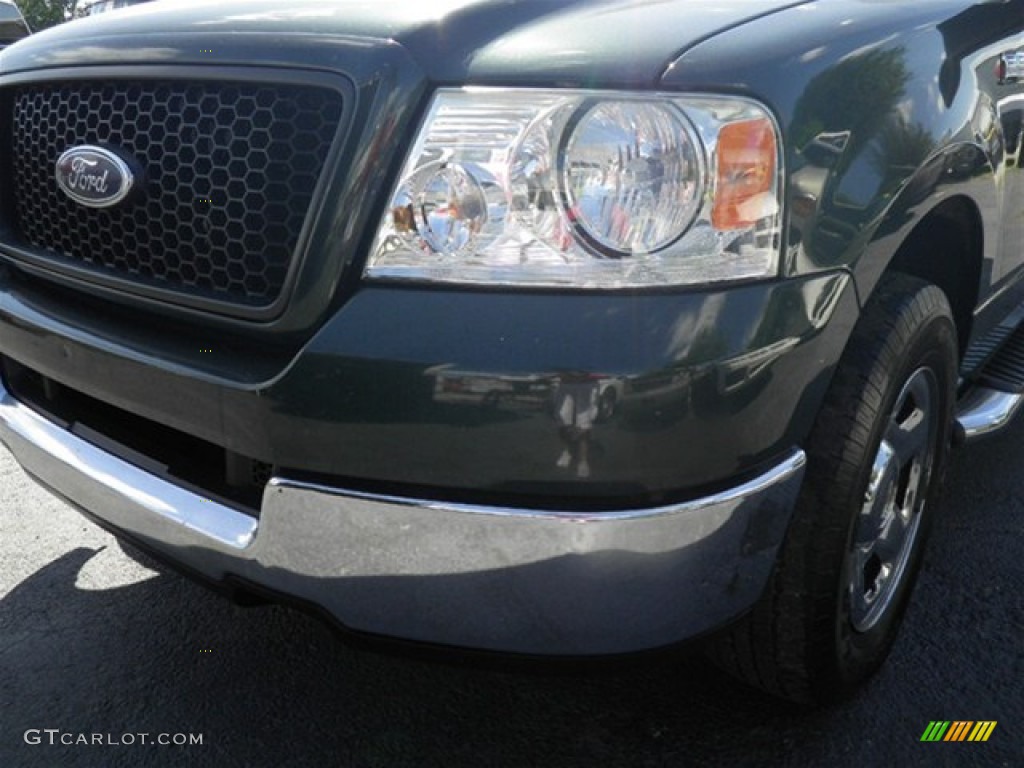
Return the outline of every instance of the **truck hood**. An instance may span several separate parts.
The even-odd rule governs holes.
[[[362,40],[401,45],[427,76],[436,83],[497,82],[524,84],[656,84],[669,62],[687,48],[723,30],[810,0],[390,0],[218,0],[169,0],[68,23],[39,34],[0,54],[0,69],[7,72],[33,68],[122,63],[218,63],[224,65],[275,63],[275,51],[287,40],[321,41],[327,49],[333,40]],[[294,62],[307,66],[330,66],[330,57]]]

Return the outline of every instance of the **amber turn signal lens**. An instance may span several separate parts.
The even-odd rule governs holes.
[[[724,125],[719,135],[717,150],[716,184],[712,222],[718,230],[731,230],[749,228],[765,216],[767,206],[777,205],[774,194],[777,147],[774,127],[768,119],[754,119]]]

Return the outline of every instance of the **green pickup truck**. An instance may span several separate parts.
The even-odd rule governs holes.
[[[226,0],[214,3],[167,0],[73,22],[35,35],[0,52],[0,437],[28,473],[117,535],[197,578],[240,597],[292,601],[368,638],[527,656],[609,657],[700,640],[720,665],[769,692],[798,701],[825,701],[851,692],[883,663],[909,602],[951,448],[1006,427],[1024,395],[1024,171],[1024,0],[440,0],[433,2]]]

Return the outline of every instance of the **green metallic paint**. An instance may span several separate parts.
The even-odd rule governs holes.
[[[390,41],[403,47],[433,83],[505,82],[588,85],[592,83],[653,86],[668,61],[689,45],[749,19],[764,16],[809,0],[590,0],[401,0],[385,3],[374,0],[226,0],[215,5],[203,1],[158,4],[79,21],[46,31],[0,61],[5,70],[97,63],[209,62],[225,65],[251,63],[314,66],[314,61],[331,66],[324,56],[291,57],[286,50],[303,39],[323,45],[328,56],[332,40]]]
[[[705,292],[614,295],[516,294],[379,287],[360,290],[282,371],[263,381],[229,381],[225,374],[270,372],[270,363],[284,358],[231,343],[206,355],[206,370],[187,367],[155,353],[153,329],[125,332],[123,318],[86,309],[71,315],[12,276],[0,277],[0,349],[7,355],[64,384],[129,411],[247,455],[291,469],[389,487],[412,485],[458,493],[483,493],[608,505],[637,504],[718,485],[760,467],[802,440],[857,309],[849,279],[842,272]],[[600,452],[591,478],[568,477],[557,466],[560,427],[553,414],[556,379],[584,370],[622,388],[617,413],[594,427],[593,439]],[[437,375],[447,367],[487,381],[539,382],[538,391],[515,402],[446,402],[438,397]]]

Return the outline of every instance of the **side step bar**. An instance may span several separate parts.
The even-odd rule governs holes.
[[[997,390],[986,387],[980,387],[972,390],[958,403],[956,420],[962,432],[964,440],[968,442],[999,432],[1010,423],[1024,400],[1024,394]]]
[[[1006,340],[983,368],[976,380],[977,384],[964,395],[958,404],[956,419],[961,436],[967,442],[999,432],[1011,422],[1024,401],[1024,326],[1020,326]]]

